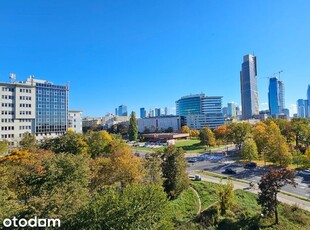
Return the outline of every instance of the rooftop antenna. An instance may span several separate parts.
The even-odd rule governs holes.
[[[16,78],[16,74],[14,73],[10,73],[9,75],[10,81],[11,83],[15,82]]]

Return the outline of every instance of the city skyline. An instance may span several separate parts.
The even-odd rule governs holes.
[[[241,58],[248,53],[258,56],[258,79],[259,105],[260,111],[268,108],[268,78],[282,69],[281,79],[286,85],[286,104],[292,115],[296,110],[296,101],[300,98],[307,98],[306,92],[309,81],[310,71],[307,67],[310,48],[306,45],[310,35],[308,29],[310,3],[306,1],[297,1],[293,3],[287,1],[233,2],[198,2],[170,1],[163,3],[134,1],[130,3],[93,1],[88,3],[76,0],[74,8],[69,2],[58,1],[48,2],[37,1],[25,2],[0,1],[0,18],[3,35],[0,39],[0,82],[9,82],[9,73],[16,73],[17,81],[22,81],[32,74],[39,79],[47,79],[56,84],[65,84],[70,81],[69,109],[82,109],[84,116],[101,116],[107,113],[113,113],[116,106],[123,104],[128,106],[128,114],[133,110],[138,114],[141,107],[150,108],[166,107],[174,108],[176,99],[186,95],[203,92],[209,95],[223,96],[223,106],[232,101],[241,106],[239,75]],[[240,15],[240,9],[244,12],[251,12],[251,17],[245,13]]]

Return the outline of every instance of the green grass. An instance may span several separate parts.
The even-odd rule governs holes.
[[[210,205],[217,201],[217,197],[216,193],[217,189],[218,191],[219,185],[214,183],[202,181],[195,181],[191,182],[193,188],[197,191],[200,196],[202,205],[202,211]]]
[[[303,230],[310,230],[310,213],[295,206],[291,206],[280,203],[278,207],[279,215],[279,225],[274,225],[274,217],[261,217],[261,208],[257,201],[257,195],[243,190],[237,189],[239,190],[235,190],[235,203],[231,209],[225,216],[220,216],[219,218],[217,227],[210,227],[210,229],[228,229],[232,230],[247,229],[288,230],[294,229]],[[220,185],[211,182],[199,181],[193,181],[192,185],[200,195],[202,203],[202,209],[203,209],[214,203],[217,199],[216,191]],[[179,228],[188,230],[195,229],[207,229],[207,226],[202,223],[191,222],[183,225]],[[206,220],[209,220],[208,216],[206,216]]]
[[[180,224],[190,220],[196,215],[199,207],[198,199],[196,195],[193,190],[189,189],[185,191],[176,199],[171,201],[170,202],[170,208],[176,222]]]

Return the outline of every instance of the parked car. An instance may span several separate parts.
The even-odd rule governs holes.
[[[226,168],[224,172],[226,174],[236,174],[237,172],[237,171],[231,168]]]
[[[302,170],[304,171],[299,171],[297,174],[301,176],[307,176],[308,177],[309,176],[310,178],[310,170]]]
[[[187,159],[188,164],[189,163],[193,163],[197,162],[197,159],[195,158],[191,158]]]
[[[250,163],[245,164],[244,168],[250,169],[255,168],[257,167],[257,163],[253,162],[248,162]]]

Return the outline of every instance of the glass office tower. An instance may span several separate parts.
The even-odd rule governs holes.
[[[68,93],[69,89],[68,85],[54,85],[53,83],[43,80],[31,80],[35,83],[36,89],[36,117],[35,132],[37,136],[55,136],[60,135],[66,132],[68,128],[67,126],[68,122]]]
[[[282,114],[285,106],[284,101],[284,85],[282,81],[280,81],[275,77],[269,79],[269,90],[268,94],[269,108],[270,113],[273,117],[277,118],[279,114]]]
[[[206,95],[202,94],[197,94],[193,95],[185,96],[180,99],[176,101],[176,115],[179,116],[184,116],[196,114],[200,114],[202,111],[202,101],[201,99]]]
[[[248,54],[250,55],[245,55],[243,58],[242,69],[240,72],[241,95],[242,109],[242,118],[245,119],[251,119],[254,115],[258,115],[259,113],[258,91],[257,88],[257,66],[256,57],[252,55]]]

